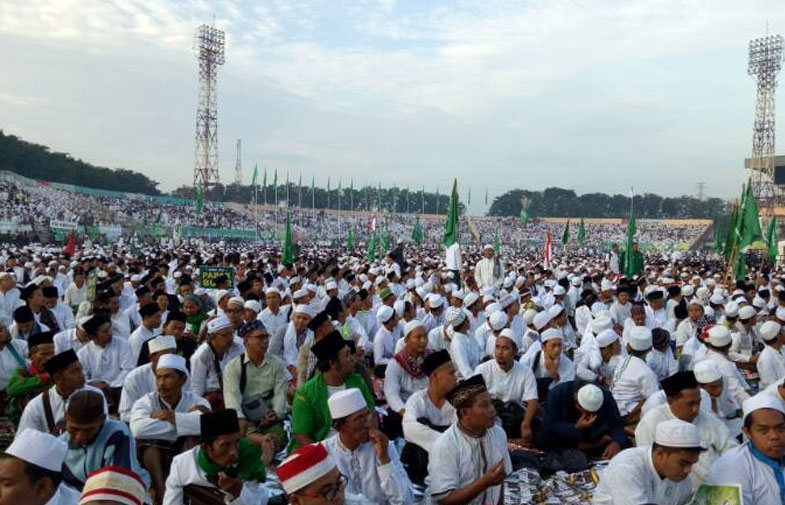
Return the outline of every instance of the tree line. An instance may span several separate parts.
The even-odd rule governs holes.
[[[7,135],[0,129],[0,170],[7,170],[32,179],[41,179],[59,183],[107,190],[154,195],[161,194],[157,187],[159,183],[140,173],[122,168],[111,169],[94,165],[72,157],[67,153],[53,152],[46,146],[29,142],[13,135]]]

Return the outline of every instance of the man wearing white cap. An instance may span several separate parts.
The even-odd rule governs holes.
[[[626,286],[620,286],[618,290],[616,300],[611,305],[609,309],[611,317],[616,325],[623,327],[627,319],[631,318],[631,304],[629,303],[630,293],[630,289]]]
[[[223,370],[230,361],[244,352],[244,347],[241,340],[235,336],[231,323],[225,316],[220,316],[209,321],[207,325],[208,340],[203,342],[191,357],[191,385],[193,393],[198,396],[204,396],[214,406],[221,405],[223,401]]]
[[[501,331],[494,341],[494,359],[487,360],[476,368],[475,373],[482,375],[489,393],[493,399],[496,410],[509,439],[521,439],[524,445],[531,444],[533,437],[532,422],[538,409],[537,382],[531,370],[516,360],[519,344],[519,338],[508,328]]]
[[[621,360],[621,342],[617,333],[612,329],[605,329],[594,338],[594,343],[581,353],[579,358],[576,356],[576,376],[581,380],[589,382],[597,382],[606,386],[609,386],[616,367]]]
[[[615,369],[611,389],[613,396],[617,403],[620,413],[625,419],[625,425],[634,425],[640,419],[641,409],[645,400],[659,390],[659,384],[656,375],[645,362],[646,354],[652,349],[652,331],[646,327],[636,326],[631,330],[627,346],[628,356],[623,359]]]
[[[282,358],[289,371],[293,376],[297,376],[298,372],[304,373],[305,371],[297,369],[299,360],[300,350],[305,342],[313,342],[314,338],[311,321],[316,315],[313,310],[309,305],[299,304],[294,307],[290,323],[283,328],[282,351]],[[281,333],[281,327],[278,332]]]
[[[508,317],[506,313],[500,309],[490,314],[488,321],[486,323],[490,329],[490,330],[481,346],[482,352],[481,359],[493,356],[495,351],[495,344],[497,336],[508,326]]]
[[[469,330],[470,322],[465,312],[455,312],[453,318],[448,323],[451,327],[447,331],[452,333],[451,339],[449,345],[449,351],[455,366],[457,376],[459,380],[467,378],[474,374],[474,370],[480,362],[481,356],[484,350],[478,346],[476,341],[464,332]]]
[[[314,443],[302,447],[295,451],[277,467],[276,472],[291,505],[323,505],[327,503],[344,503],[345,490],[347,483],[347,477],[340,473],[333,458],[324,447],[322,443]]]
[[[563,354],[563,335],[558,329],[550,328],[541,333],[541,348],[533,353],[531,348],[520,360],[527,368],[533,371],[537,384],[538,400],[544,403],[549,390],[561,383],[574,380],[575,374],[575,365],[568,357]]]
[[[736,401],[729,393],[724,377],[713,360],[702,360],[695,365],[694,370],[696,379],[700,386],[703,400],[702,407],[713,414],[725,423],[733,437],[738,437],[741,433],[742,421],[741,417],[742,413],[740,405]]]
[[[728,352],[728,356],[732,361],[744,364],[756,364],[758,356],[754,351],[754,346],[759,342],[755,332],[757,321],[755,308],[749,305],[745,305],[739,309],[739,323],[731,331],[732,344]]]
[[[130,420],[130,428],[136,439],[142,460],[142,465],[148,470],[156,496],[163,497],[165,488],[165,476],[168,472],[172,458],[186,448],[186,437],[199,435],[200,431],[199,417],[200,413],[210,411],[210,405],[204,398],[196,396],[189,390],[184,390],[188,375],[185,358],[174,354],[166,354],[159,357],[155,373],[157,390],[144,395],[133,404]]]
[[[372,413],[359,389],[350,388],[330,396],[328,404],[334,427],[337,433],[325,440],[324,446],[335,460],[339,471],[348,478],[347,488],[350,492],[363,495],[375,503],[382,505],[407,505],[413,503],[412,485],[400,461],[395,445],[382,433],[369,424]]]
[[[767,321],[760,326],[759,334],[765,345],[759,356],[758,360],[756,364],[760,379],[759,388],[764,389],[771,384],[779,381],[785,378],[785,356],[782,352],[783,344],[785,344],[785,333],[782,332],[782,326],[778,323],[774,321]]]
[[[483,258],[476,263],[474,270],[474,276],[477,286],[481,290],[487,287],[496,289],[501,285],[503,272],[501,265],[494,254],[494,249],[492,245],[486,244],[483,248]]]
[[[734,362],[729,359],[728,353],[732,343],[731,333],[726,326],[720,325],[714,325],[708,332],[708,337],[704,343],[708,349],[706,353],[706,359],[714,361],[724,378],[730,395],[740,405],[750,397],[750,390],[749,386],[737,367]]]
[[[703,449],[698,429],[692,424],[677,419],[661,422],[657,427],[653,444],[627,449],[616,455],[602,473],[593,497],[593,503],[600,505],[639,505],[646,504],[669,505],[680,505],[686,502],[692,494],[691,472]]]
[[[667,403],[651,410],[644,415],[635,430],[635,438],[637,446],[650,445],[654,440],[656,427],[661,423],[673,419],[679,419],[693,424],[699,429],[702,446],[706,449],[702,454],[693,469],[693,488],[697,489],[699,485],[703,483],[712,465],[720,456],[738,445],[723,422],[711,413],[701,408],[702,401],[699,387],[693,372],[687,371],[677,373],[665,379],[661,383],[667,398]]]
[[[783,457],[785,457],[785,407],[781,401],[770,395],[760,394],[745,401],[743,405],[743,429],[747,442],[723,455],[713,464],[705,484],[716,486],[740,486],[744,505],[769,505],[785,503],[785,481],[783,477]]]
[[[82,326],[83,323],[90,319],[91,316],[87,316],[76,320],[76,324],[74,328],[66,329],[54,335],[55,353],[58,354],[68,349],[72,349],[77,352],[91,341],[89,336]]]
[[[267,329],[271,337],[275,335],[280,327],[284,327],[287,323],[287,312],[281,309],[281,293],[276,287],[270,287],[265,292],[265,301],[266,307],[261,311],[257,317],[264,325]]]
[[[67,450],[67,444],[51,435],[34,430],[25,430],[18,433],[13,442],[0,458],[0,505],[77,505],[80,493],[62,482],[62,466]]]
[[[375,367],[374,372],[378,377],[383,377],[384,371],[388,363],[393,357],[395,353],[395,345],[401,336],[402,331],[398,323],[399,319],[394,309],[386,305],[382,305],[377,310],[376,317],[379,324],[379,328],[373,340],[373,354]]]

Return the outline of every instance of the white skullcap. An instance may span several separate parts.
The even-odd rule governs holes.
[[[463,290],[459,290],[457,289],[452,291],[452,296],[461,300],[463,300],[465,296],[465,292]]]
[[[551,320],[550,314],[546,311],[543,311],[536,314],[533,319],[533,323],[537,331],[542,330]]]
[[[388,280],[384,277],[380,276],[376,278],[374,282],[374,285],[378,287],[379,286],[384,282]],[[325,285],[325,289],[329,289],[326,287]],[[331,288],[334,289],[336,288]]]
[[[359,388],[350,388],[345,390],[334,393],[328,400],[328,405],[331,417],[334,420],[343,418],[367,408],[366,402]]]
[[[262,309],[261,303],[259,301],[255,300],[249,300],[244,303],[244,308],[247,309],[251,310],[254,312],[258,314]]]
[[[469,292],[469,293],[465,295],[463,302],[464,307],[469,307],[475,303],[479,300],[479,296],[477,293],[473,292]]]
[[[601,283],[601,291],[608,291],[613,290],[614,286],[613,286],[612,282],[606,279],[603,279]]]
[[[305,304],[297,304],[293,310],[293,314],[302,314],[306,315],[311,318],[315,317],[314,316],[313,310],[309,305]]]
[[[742,406],[743,414],[743,420],[746,420],[747,416],[753,412],[760,409],[770,409],[779,411],[785,415],[785,403],[776,396],[764,393],[759,393],[743,402]]]
[[[516,349],[520,349],[522,343],[520,335],[519,335],[510,328],[504,328],[501,332],[497,339],[503,337],[508,339],[514,343],[516,347]]]
[[[308,291],[305,287],[295,291],[292,295],[293,299],[297,299],[305,297],[308,295]],[[279,295],[280,297],[280,292],[276,289]]]
[[[492,314],[499,311],[502,311],[502,307],[501,304],[494,302],[485,307],[484,311],[486,315],[486,316],[490,316]]]
[[[399,318],[403,317],[403,315],[405,311],[405,303],[407,303],[403,300],[396,300],[393,305],[393,308]]]
[[[608,308],[603,302],[597,302],[593,303],[590,309],[593,316],[597,317],[598,314],[603,312],[607,312]]]
[[[428,303],[430,308],[438,308],[442,306],[445,300],[442,296],[435,294],[434,294],[429,297]]]
[[[157,369],[165,369],[165,368],[178,370],[188,375],[188,367],[187,369],[185,358],[176,354],[167,354],[160,357],[157,364]]]
[[[767,342],[774,340],[779,334],[783,326],[774,321],[767,321],[759,328],[759,333],[763,340]]]
[[[488,286],[483,288],[482,289],[480,294],[484,297],[487,296],[494,296],[495,290],[495,288],[491,286]]]
[[[244,307],[245,301],[242,297],[236,296],[229,298],[228,304],[232,304],[237,305],[241,307]]]
[[[631,329],[629,336],[629,344],[632,349],[636,351],[645,351],[651,349],[652,345],[652,331],[648,328],[644,326],[636,326]]]
[[[513,285],[513,281],[511,278],[507,277],[503,282],[503,287],[506,289],[508,289],[512,287]]]
[[[485,294],[487,295],[483,295],[482,300],[483,304],[490,304],[495,302],[496,301],[495,297],[491,294]]]
[[[326,291],[330,291],[331,290],[339,288],[334,280],[329,280],[325,283],[324,287]]]
[[[708,340],[711,345],[717,347],[723,347],[731,343],[731,336],[730,332],[727,327],[720,325],[714,325],[708,332]]]
[[[681,288],[681,294],[685,296],[692,296],[694,293],[694,289],[693,285],[689,284],[685,285]]]
[[[483,248],[483,251],[488,250],[494,250],[493,245],[489,244],[485,244]]]
[[[408,337],[409,334],[419,327],[425,328],[424,324],[420,321],[416,319],[412,319],[411,321],[407,322],[404,326],[404,338]]]
[[[554,304],[548,311],[548,313],[552,319],[556,318],[558,316],[563,312],[564,312],[564,308],[562,305],[558,304]]]
[[[582,283],[582,281],[581,277],[577,276],[576,276],[572,278],[571,282],[572,286],[576,287],[580,287]]]
[[[528,309],[524,312],[523,317],[524,323],[528,326],[532,325],[537,312],[536,310],[529,308],[531,309]]]
[[[756,314],[756,310],[751,306],[747,305],[739,309],[738,315],[740,320],[747,320],[753,318]]]
[[[63,463],[68,450],[66,442],[49,434],[38,431],[34,429],[26,429],[17,434],[10,446],[6,449],[5,453],[39,467],[60,474],[62,470]]]
[[[221,290],[216,291],[214,296],[214,300],[216,304],[227,295],[230,295],[229,291],[221,289]]]
[[[706,359],[698,362],[694,367],[694,374],[697,381],[702,384],[708,384],[722,379],[722,375],[717,364],[712,360]]]
[[[679,419],[672,419],[658,423],[656,429],[654,442],[659,445],[671,448],[683,448],[687,449],[698,448],[703,448],[698,428],[692,423],[683,421]]]
[[[394,310],[390,307],[386,305],[382,305],[377,311],[376,318],[377,316],[377,321],[381,324],[388,322],[392,318],[394,314]]]
[[[603,405],[604,398],[602,390],[597,386],[593,384],[587,384],[578,389],[577,400],[582,409],[588,412],[597,412]]]
[[[776,309],[775,314],[776,318],[781,321],[785,322],[785,307],[780,306]]]
[[[467,316],[466,312],[459,308],[453,307],[449,307],[446,312],[445,317],[445,322],[451,327],[458,327],[466,320]]]
[[[544,344],[546,341],[556,339],[563,340],[563,334],[559,329],[549,328],[542,333],[541,338],[541,342]]]
[[[508,319],[507,314],[503,311],[496,311],[490,315],[488,320],[491,327],[495,332],[502,329],[507,325]]]
[[[224,316],[220,316],[209,321],[207,325],[208,333],[213,334],[227,328],[231,329],[232,325],[228,318]]]
[[[565,295],[566,293],[565,289],[560,285],[556,285],[558,286],[555,286],[553,292],[554,296],[558,296]]]
[[[724,297],[719,293],[715,292],[709,299],[710,304],[717,305],[723,305],[724,303]]]
[[[735,317],[739,315],[739,307],[737,303],[735,302],[730,302],[725,305],[725,315],[728,317]]]
[[[598,335],[604,331],[611,329],[613,326],[613,322],[611,318],[606,316],[601,316],[591,322],[591,329],[594,334]]]
[[[153,354],[165,350],[176,350],[177,348],[176,340],[174,336],[166,335],[162,335],[151,339],[147,342],[149,354]]]
[[[133,282],[137,282],[141,281],[142,277],[142,276],[138,274],[135,274],[130,277],[130,281]]]
[[[265,295],[270,295],[272,294],[276,295],[281,296],[281,293],[279,289],[275,287],[270,287],[265,290]],[[308,292],[305,290],[300,290],[297,292],[302,292],[304,293],[300,296],[306,296],[304,295]]]
[[[595,341],[600,349],[608,346],[618,340],[618,334],[612,329],[605,329],[597,335]]]
[[[766,301],[762,298],[758,296],[753,297],[752,305],[756,308],[761,309],[766,307]]]
[[[511,294],[506,294],[500,299],[499,304],[501,305],[502,309],[506,309],[511,306],[515,301],[516,303],[516,297]]]

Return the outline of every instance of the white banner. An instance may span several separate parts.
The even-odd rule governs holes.
[[[76,230],[78,223],[76,222],[65,221],[55,220],[50,220],[50,228],[54,228],[70,230]]]

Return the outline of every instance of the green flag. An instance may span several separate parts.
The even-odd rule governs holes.
[[[457,178],[454,181],[445,223],[443,244],[448,247],[455,243],[458,239],[458,205]]]
[[[368,249],[366,255],[366,261],[371,262],[376,259],[376,231],[372,229],[368,244]]]
[[[568,218],[563,234],[562,238],[562,242],[565,246],[569,241],[570,235],[570,221]]]
[[[471,205],[471,188],[469,188],[468,191],[467,205]]]
[[[381,201],[382,199],[381,188],[381,184],[380,182],[378,183],[376,199],[377,208],[380,210],[382,207]]]
[[[421,245],[423,241],[423,231],[419,219],[417,219],[413,229],[411,238],[417,245]]]
[[[579,246],[583,246],[585,243],[585,226],[584,219],[585,218],[581,217],[579,224],[577,236],[577,241]]]
[[[349,229],[347,232],[346,243],[346,250],[349,254],[350,253],[354,250],[355,245],[354,240],[354,234],[353,230]]]
[[[776,225],[776,217],[772,216],[770,221],[768,227],[766,235],[766,240],[768,245],[767,252],[768,259],[773,263],[776,259],[777,255]]]
[[[741,249],[748,246],[753,242],[762,238],[762,233],[758,214],[757,205],[755,201],[752,185],[748,183],[747,192],[739,218],[739,241],[738,248]]]
[[[636,224],[634,215],[631,210],[630,219],[628,225],[626,249],[623,256],[623,260],[622,270],[628,278],[632,278],[635,274],[635,263],[633,251],[634,236],[636,232]]]
[[[488,205],[488,199],[489,193],[488,195],[488,190],[486,187],[485,198],[485,205]]]
[[[385,226],[380,235],[380,244],[382,251],[386,252],[390,250],[390,242],[389,231],[386,226]]]
[[[195,207],[197,215],[202,213],[203,201],[203,188],[201,185],[196,187],[196,196]]]
[[[275,168],[274,175],[273,187],[277,195],[277,168]]]
[[[263,179],[263,188],[266,189],[267,183],[267,169],[265,166],[265,169]]]
[[[291,216],[289,212],[287,212],[287,217],[286,226],[282,250],[281,261],[284,265],[293,265],[293,248],[292,239],[291,220]]]
[[[715,253],[719,253],[723,252],[724,246],[722,240],[722,233],[720,221],[716,221],[714,229],[714,240],[712,248]]]
[[[736,258],[736,262],[734,266],[734,272],[736,281],[744,281],[746,274],[746,263],[745,254],[739,251]]]
[[[498,231],[498,227],[495,232],[493,244],[493,248],[495,253],[497,254],[500,252],[501,248],[501,242],[500,237]]]
[[[736,241],[736,223],[738,219],[739,205],[735,204],[733,207],[730,219],[723,252],[726,261],[730,261],[732,253],[733,247]]]
[[[257,184],[258,174],[258,165],[255,164],[255,167],[253,172],[251,185],[254,186],[258,185]]]
[[[327,189],[328,194],[331,190],[330,188],[331,184],[330,181],[330,177],[328,175],[327,188]]]
[[[521,219],[522,226],[526,226],[530,218],[530,216],[528,210],[524,209],[522,209],[520,213],[520,221]]]

